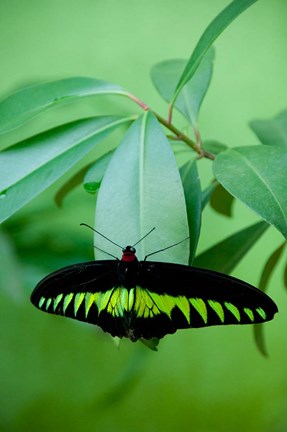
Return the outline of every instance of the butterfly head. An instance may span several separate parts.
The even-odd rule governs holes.
[[[137,261],[136,253],[136,249],[132,246],[126,246],[126,247],[122,249],[123,255],[122,253],[122,258],[121,260],[125,262],[130,262]]]

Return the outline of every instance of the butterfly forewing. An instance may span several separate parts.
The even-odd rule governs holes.
[[[98,324],[98,320],[100,300],[102,304],[114,287],[117,280],[117,270],[118,262],[114,260],[87,262],[66,267],[51,274],[42,280],[37,286],[33,292],[31,298],[32,303],[40,309],[46,312],[65,316],[94,324]]]
[[[174,264],[141,262],[141,279],[139,284],[141,288],[141,295],[149,304],[150,315],[156,317],[162,314],[169,318],[170,333],[179,328],[200,327],[216,325],[261,323],[272,319],[277,310],[276,304],[264,293],[252,286],[238,279],[223,274],[208,270]],[[136,305],[138,318],[142,318],[149,313],[146,307]]]

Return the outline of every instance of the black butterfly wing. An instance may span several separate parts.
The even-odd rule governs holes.
[[[233,277],[209,270],[174,264],[144,261],[140,263],[140,268],[138,284],[135,292],[133,308],[135,318],[132,325],[135,338],[142,337],[148,339],[155,337],[160,338],[169,333],[174,333],[177,329],[218,325],[261,323],[272,319],[278,308],[273,300],[261,291],[247,283]]]
[[[174,264],[156,262],[124,263],[114,260],[95,261],[68,266],[49,275],[40,282],[32,293],[31,300],[34,305],[43,311],[98,325],[105,331],[114,336],[127,337],[134,341],[140,338],[161,338],[169,333],[174,333],[177,329],[232,324],[248,324],[264,322],[272,319],[277,310],[275,303],[264,293],[243,281],[212,271]]]
[[[116,316],[112,313],[106,311],[112,311],[111,299],[115,302],[115,294],[113,294],[119,285],[119,261],[113,260],[105,260],[103,261],[94,261],[72,265],[61,269],[49,275],[40,281],[32,293],[31,298],[31,302],[42,311],[71,318],[100,326],[104,331],[108,332],[114,336],[122,337],[126,335],[126,323],[123,316]]]

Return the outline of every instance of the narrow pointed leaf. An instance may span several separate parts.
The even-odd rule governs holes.
[[[264,335],[264,329],[262,325],[260,324],[254,324],[253,327],[253,333],[255,344],[257,347],[257,348],[261,353],[264,357],[268,357],[268,353],[265,336]]]
[[[206,206],[210,200],[213,193],[218,184],[219,183],[215,180],[213,180],[210,184],[210,185],[205,188],[202,192],[202,204],[201,202],[202,210],[206,207]]]
[[[284,281],[284,285],[287,290],[287,262],[284,269],[283,279]]]
[[[287,152],[278,147],[272,146],[253,146],[249,147],[240,147],[228,150],[219,154],[214,162],[213,167],[215,176],[228,192],[243,202],[265,220],[269,223],[273,225],[287,238],[287,195],[286,180]]]
[[[189,233],[190,251],[189,264],[191,265],[194,259],[195,254],[199,238],[201,224],[202,198],[200,182],[196,161],[190,161],[180,168],[180,173],[184,190],[185,200],[186,204],[188,221],[189,227]]]
[[[259,288],[264,292],[266,292],[268,284],[273,273],[278,263],[286,245],[286,242],[282,243],[271,255],[266,262],[261,275],[259,283]],[[262,325],[258,324],[259,325],[254,325],[254,334],[255,342],[259,350],[264,356],[268,356],[264,335],[264,330]]]
[[[94,412],[103,414],[103,410],[107,410],[107,412],[114,408],[116,404],[122,402],[126,396],[130,397],[132,391],[134,387],[139,381],[144,374],[147,365],[149,350],[145,349],[136,349],[125,363],[119,376],[114,381],[113,386],[96,398],[90,407]]]
[[[116,150],[110,162],[101,184],[97,199],[95,228],[120,245],[134,244],[144,236],[154,227],[156,228],[151,234],[136,246],[138,258],[143,260],[146,255],[185,239],[189,234],[184,193],[174,155],[159,123],[151,112],[146,112],[129,128],[120,145]],[[184,264],[188,263],[189,253],[188,241],[148,258],[158,261],[178,262]],[[95,245],[117,256],[122,251],[95,235]],[[96,251],[97,257],[105,259],[106,255]]]
[[[267,289],[268,284],[273,273],[279,261],[286,246],[286,242],[284,241],[270,256],[267,261],[264,267],[260,278],[259,287],[264,293]]]
[[[190,81],[183,88],[175,103],[175,107],[188,119],[193,126],[197,126],[197,121],[201,104],[208,89],[212,75],[214,56],[214,50],[212,47],[206,54],[199,67]],[[163,61],[157,64],[152,68],[151,75],[153,83],[161,96],[168,102],[170,102],[174,93],[178,80],[182,73],[187,62],[187,60],[177,59]]]
[[[230,217],[232,216],[232,206],[234,202],[234,197],[220,184],[218,184],[216,188],[214,190],[211,196],[210,203],[212,208],[217,212],[225,216]]]
[[[284,111],[278,114],[274,119],[264,120],[255,120],[250,122],[250,126],[255,133],[258,137],[261,142],[266,145],[271,145],[278,146],[282,148],[287,149],[287,110]]]
[[[205,140],[203,143],[203,148],[213,154],[216,155],[227,149],[228,147],[224,144],[214,140]]]
[[[89,168],[85,174],[83,181],[84,184],[83,184],[86,191],[93,194],[97,192],[100,186],[102,180],[113,154],[113,152],[112,151],[107,153],[93,163]]]
[[[185,84],[192,78],[203,59],[206,52],[217,38],[225,29],[236,18],[250,6],[258,0],[234,0],[223,10],[216,17],[208,26],[200,38],[183,72],[178,81],[171,103],[173,106],[175,101]]]
[[[264,222],[258,222],[228,237],[202,253],[195,258],[193,265],[197,267],[205,268],[222,272],[226,274],[231,273],[236,266],[266,230],[269,225]]]
[[[33,198],[48,187],[65,173],[83,157],[100,141],[104,138],[116,128],[126,122],[130,122],[132,118],[111,116],[104,116],[77,121],[55,128],[12,146],[0,153],[0,222],[5,220]]]
[[[27,122],[40,113],[48,109],[57,106],[62,103],[66,103],[84,97],[98,95],[107,95],[111,94],[129,96],[128,92],[119,86],[98,79],[86,77],[74,77],[35,85],[24,88],[12,94],[0,102],[0,135],[18,127]]]
[[[139,340],[147,347],[153,351],[158,351],[159,339],[155,338],[149,339],[143,339],[143,338]]]
[[[70,179],[66,181],[58,191],[55,196],[55,201],[58,206],[61,207],[66,196],[82,183],[84,179],[84,177],[91,164],[88,164],[80,170],[73,175]]]

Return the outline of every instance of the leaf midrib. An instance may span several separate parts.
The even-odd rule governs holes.
[[[269,192],[274,202],[278,204],[277,205],[279,208],[285,222],[287,228],[287,215],[286,215],[282,206],[280,202],[274,193],[272,189],[262,176],[260,174],[255,166],[254,167],[248,158],[247,158],[239,152],[235,150],[234,151],[246,164],[246,165],[250,167],[253,173],[257,175],[258,180],[261,181],[266,188]]]

